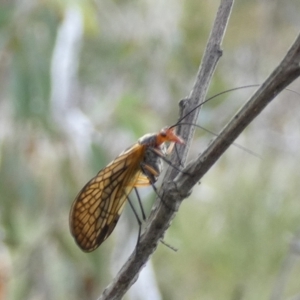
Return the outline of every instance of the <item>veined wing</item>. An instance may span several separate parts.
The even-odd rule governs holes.
[[[79,193],[72,206],[70,214],[70,226],[71,232],[80,248],[84,251],[89,252],[95,250],[111,233],[116,225],[125,204],[128,195],[134,187],[141,184],[147,186],[147,178],[141,172],[140,164],[143,159],[145,151],[145,146],[137,143],[124,152],[106,167],[99,172],[94,178],[89,181]],[[148,185],[150,184],[148,179]]]

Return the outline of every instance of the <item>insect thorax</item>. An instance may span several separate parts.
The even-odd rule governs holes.
[[[150,146],[151,147],[155,147],[156,145],[157,134],[153,133],[149,133],[151,134],[146,134],[140,138],[138,139],[138,143],[142,145]]]
[[[149,166],[157,173],[155,174],[154,174],[144,167],[143,169],[143,173],[149,178],[152,183],[156,182],[159,175],[162,172],[163,164],[161,157],[156,153],[159,152],[162,154],[160,155],[165,155],[166,152],[165,149],[166,148],[164,144],[160,146],[156,146],[156,139],[157,135],[155,134],[146,134],[137,141],[142,145],[146,145],[147,146],[145,150],[144,158],[142,162],[143,167],[144,166]]]

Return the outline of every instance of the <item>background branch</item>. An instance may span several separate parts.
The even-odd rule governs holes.
[[[180,112],[179,119],[183,118],[188,113],[198,105],[204,101],[207,93],[207,91],[218,62],[222,54],[221,44],[224,36],[229,19],[233,3],[233,0],[225,0],[220,3],[215,20],[204,54],[194,85],[188,98],[185,99],[180,102]],[[183,165],[186,161],[191,142],[193,138],[195,127],[193,126],[183,126],[177,128],[177,133],[185,140],[185,145],[176,145],[177,152],[174,151],[171,158],[172,162]],[[200,107],[183,119],[186,123],[196,124],[201,107]],[[173,168],[169,168],[165,176],[164,181],[168,181],[175,176],[177,172]]]

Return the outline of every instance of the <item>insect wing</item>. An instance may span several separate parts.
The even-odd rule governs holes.
[[[131,191],[142,179],[145,185],[147,185],[147,179],[141,172],[140,164],[143,159],[146,147],[137,143],[121,154],[116,159],[103,169],[92,179],[85,185],[76,198],[72,206],[70,214],[70,230],[80,248],[84,251],[89,252],[95,250],[111,233],[116,225],[125,204],[128,195]]]

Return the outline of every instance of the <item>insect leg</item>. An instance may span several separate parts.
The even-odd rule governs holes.
[[[231,144],[238,148],[256,157],[261,158],[261,156],[253,151],[249,149],[248,149],[237,143],[234,142]],[[196,124],[184,123],[180,123],[180,125],[189,125],[197,127],[210,134],[214,136],[218,137],[220,136],[216,133],[210,130],[205,128],[200,125]],[[176,144],[175,146],[175,151],[176,149]]]
[[[149,177],[149,181],[151,185],[157,196],[160,200],[168,209],[173,210],[171,207],[166,204],[159,194],[158,190],[157,189],[157,188],[154,183],[156,183],[151,180],[151,177]],[[144,164],[140,164],[142,165],[140,166],[142,170],[142,171],[145,175],[147,171]]]
[[[146,219],[145,211],[144,210],[141,200],[140,196],[138,192],[137,188],[134,188],[138,201],[141,211],[143,219],[144,222]]]
[[[173,168],[179,172],[190,176],[191,174],[184,172],[181,170],[176,166],[169,160],[158,151],[154,148],[149,148],[152,152],[156,154],[168,164],[173,167]]]
[[[169,207],[160,196],[156,187],[152,179],[153,179],[150,175],[149,177],[149,181],[151,185],[157,196],[165,206],[171,210],[173,209]],[[163,238],[161,238],[160,241],[163,244],[167,247],[175,252],[179,251],[178,250],[178,249],[174,247],[166,242],[165,242]],[[141,164],[141,168],[143,173],[146,174],[147,170],[145,168],[145,164]],[[137,190],[135,187],[135,190],[137,194],[138,199],[141,207],[142,212],[143,210],[142,203],[140,201],[139,195]]]
[[[134,214],[138,223],[139,228],[138,231],[138,236],[137,240],[136,247],[137,248],[140,241],[141,231],[142,226],[142,222],[139,217],[130,199],[128,195],[127,194],[127,199]]]

